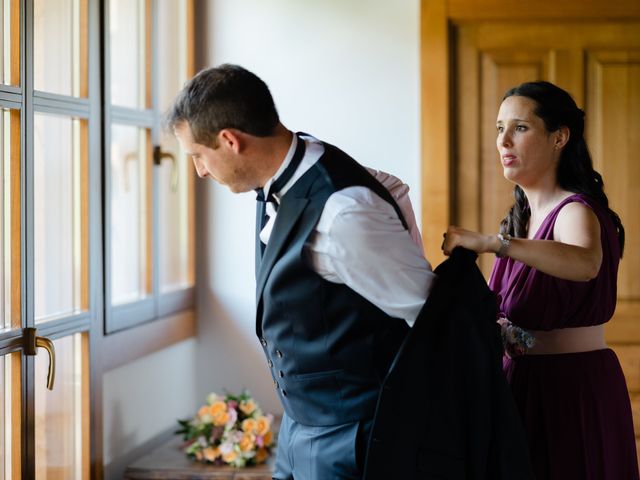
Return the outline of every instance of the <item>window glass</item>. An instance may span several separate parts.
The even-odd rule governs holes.
[[[86,21],[86,0],[34,0],[34,88],[41,91],[72,96],[87,96],[84,87],[86,83],[86,39],[81,36],[82,28]]]
[[[146,108],[146,97],[146,49],[148,30],[147,25],[146,4],[145,0],[110,0],[109,18],[110,48],[110,92],[112,104],[133,108]]]
[[[34,215],[35,311],[36,323],[79,312],[82,306],[81,224],[80,159],[81,130],[79,120],[68,117],[37,113],[34,120]]]
[[[149,217],[150,200],[149,193],[148,130],[139,127],[115,124],[111,128],[111,216],[110,220],[111,234],[111,300],[114,305],[130,302],[144,298],[151,292],[149,265],[150,246]]]

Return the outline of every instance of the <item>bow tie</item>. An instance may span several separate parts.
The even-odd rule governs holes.
[[[305,143],[303,139],[298,136],[296,149],[292,158],[289,164],[278,178],[276,178],[269,189],[269,193],[265,196],[263,188],[256,189],[256,199],[258,202],[271,203],[277,212],[278,204],[273,194],[279,193],[282,189],[292,177],[299,166],[305,153]]]
[[[296,149],[292,158],[289,164],[278,178],[276,178],[269,189],[269,193],[266,197],[262,188],[256,189],[257,196],[256,200],[260,202],[268,202],[273,203],[274,208],[277,212],[278,204],[273,194],[279,193],[282,189],[292,177],[299,166],[305,153],[305,143],[303,139],[298,136]]]

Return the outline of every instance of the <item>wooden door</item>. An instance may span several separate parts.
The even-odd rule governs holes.
[[[452,138],[452,223],[487,233],[497,232],[499,223],[513,201],[513,185],[504,179],[495,144],[495,121],[501,98],[507,89],[525,81],[548,80],[568,90],[587,115],[587,138],[596,168],[603,176],[606,191],[613,209],[618,212],[626,229],[626,248],[618,278],[618,305],[614,320],[607,325],[607,340],[620,359],[629,386],[637,431],[640,435],[640,252],[636,246],[640,244],[640,34],[640,22],[524,22],[484,21],[462,24],[453,28],[455,42],[454,55],[453,97],[455,101]],[[480,257],[481,270],[488,276],[493,260],[491,254]]]

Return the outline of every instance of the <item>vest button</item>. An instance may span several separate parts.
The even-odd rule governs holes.
[[[272,368],[273,367],[273,363],[271,359],[268,359],[268,364],[269,368]]]
[[[284,376],[284,372],[280,370],[278,373],[278,376],[281,378],[285,377]]]
[[[282,352],[280,350],[276,350],[275,353],[278,358],[282,358],[283,356]]]
[[[264,338],[260,338],[260,341],[263,347],[266,347],[267,343],[265,339]]]
[[[287,392],[283,389],[282,391],[282,395],[285,397],[287,396]]]
[[[274,384],[276,389],[279,389],[279,386],[277,380],[274,379]]]

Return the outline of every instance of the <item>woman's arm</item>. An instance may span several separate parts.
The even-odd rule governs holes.
[[[509,246],[503,254],[547,274],[563,279],[577,281],[587,281],[593,279],[598,274],[602,260],[602,250],[600,234],[600,225],[596,215],[589,207],[577,202],[572,202],[563,207],[559,213],[554,228],[554,240],[534,240],[512,237]],[[451,226],[447,231],[443,246],[444,255],[449,255],[455,247],[461,246],[479,253],[498,252],[502,244],[497,235],[486,235]]]

